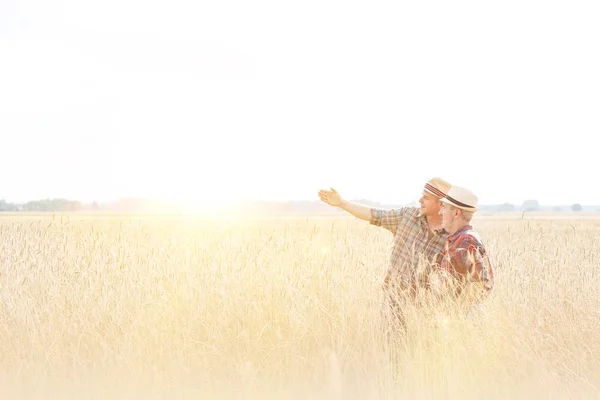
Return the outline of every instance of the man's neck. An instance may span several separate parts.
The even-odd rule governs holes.
[[[434,215],[436,216],[426,216],[426,218],[429,228],[433,231],[438,229],[441,228],[442,220],[442,216],[438,215]]]
[[[453,234],[462,228],[468,225],[469,225],[469,223],[461,220],[462,221],[456,221],[454,225],[448,230],[449,234]]]

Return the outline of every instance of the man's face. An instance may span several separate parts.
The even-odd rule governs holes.
[[[442,217],[442,221],[441,226],[446,230],[450,229],[456,217],[456,209],[454,206],[441,202],[441,208],[439,213]]]
[[[439,213],[441,203],[439,199],[435,196],[427,192],[423,192],[422,196],[419,201],[421,208],[421,213],[426,216],[433,216]]]

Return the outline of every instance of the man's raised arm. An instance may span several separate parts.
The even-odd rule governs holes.
[[[340,195],[335,189],[331,188],[331,190],[319,190],[319,196],[322,201],[332,206],[341,208],[357,218],[367,221],[371,221],[372,218],[371,207],[351,202],[343,199]]]

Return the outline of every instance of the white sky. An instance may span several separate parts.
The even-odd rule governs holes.
[[[317,199],[317,189],[334,186],[346,197],[388,202],[407,202],[418,198],[424,181],[435,175],[471,188],[484,204],[538,199],[542,203],[600,203],[595,176],[600,128],[600,4],[596,1],[409,2],[387,1],[220,1],[63,0],[1,0],[0,9],[0,197],[14,202],[50,197],[105,201],[127,196],[140,196],[185,199]]]

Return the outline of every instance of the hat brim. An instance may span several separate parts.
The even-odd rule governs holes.
[[[441,199],[441,201],[448,204],[463,210],[473,212],[477,211],[477,208],[475,207],[470,206],[466,204],[458,202],[453,199],[446,196],[446,197]]]

